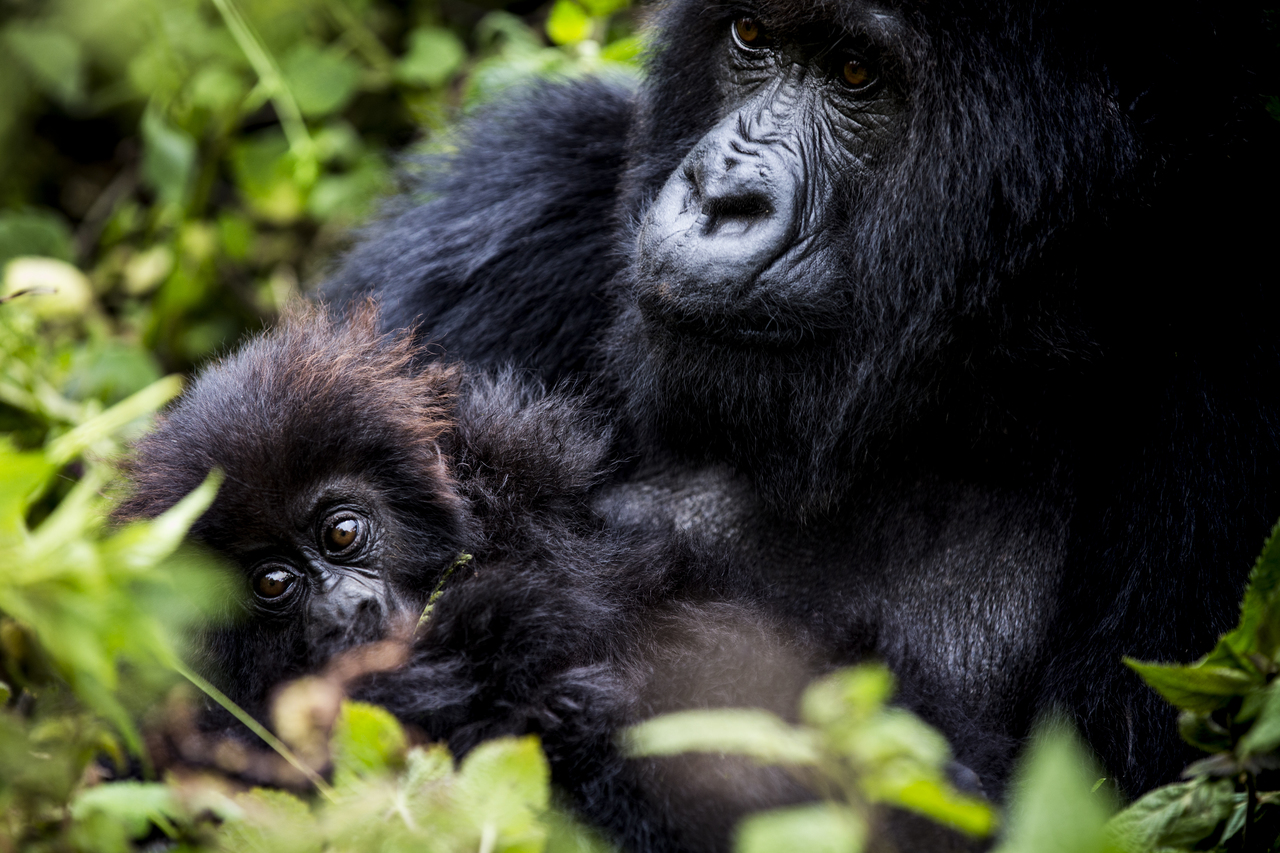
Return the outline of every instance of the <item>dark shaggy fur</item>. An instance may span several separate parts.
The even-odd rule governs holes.
[[[607,499],[610,510],[635,519],[670,519],[737,553],[768,606],[800,620],[849,658],[884,657],[904,683],[907,702],[943,727],[995,792],[1036,714],[1057,707],[1071,714],[1124,790],[1132,794],[1172,778],[1186,759],[1171,711],[1120,664],[1120,657],[1192,660],[1232,624],[1248,566],[1280,509],[1280,356],[1272,324],[1278,302],[1269,250],[1278,232],[1277,128],[1258,95],[1278,91],[1274,43],[1258,4],[915,2],[876,7],[855,0],[727,4],[674,0],[658,11],[647,80],[637,93],[595,82],[548,85],[489,110],[421,205],[376,228],[330,283],[329,294],[377,293],[393,319],[421,316],[426,332],[470,329],[448,352],[478,363],[511,360],[553,375],[582,363],[617,393],[637,436],[626,449],[640,457]],[[722,124],[761,90],[732,83],[732,23],[743,15],[757,20],[798,55],[838,32],[872,56],[894,110],[872,158],[835,170],[840,151],[804,149],[805,186],[822,190],[823,208],[802,224],[807,270],[789,289],[656,278],[644,231],[663,188],[705,166],[684,159],[711,133],[738,134],[737,157],[755,144],[752,121],[780,121],[777,110]],[[760,347],[715,338],[710,319],[738,313],[765,329],[789,328],[797,341]],[[686,292],[700,293],[697,333],[660,315]],[[793,142],[824,114],[808,111],[778,132]],[[581,356],[602,338],[607,370]],[[596,307],[607,292],[615,301],[609,330]],[[737,216],[770,207],[740,203]]]
[[[428,363],[413,370],[411,339],[379,336],[371,311],[337,323],[317,309],[294,317],[203,372],[180,401],[136,448],[129,466],[133,490],[116,514],[122,519],[152,517],[172,505],[216,467],[227,473],[224,485],[193,534],[231,558],[243,574],[239,620],[209,632],[200,665],[221,689],[261,720],[268,720],[272,690],[288,678],[318,672],[336,655],[411,627],[433,589],[461,551],[473,557],[451,577],[401,669],[364,675],[347,686],[356,698],[376,702],[461,756],[484,738],[539,733],[554,774],[577,810],[632,850],[725,850],[737,820],[750,809],[796,801],[805,793],[784,774],[716,758],[625,761],[615,741],[620,728],[663,711],[702,706],[757,705],[791,717],[800,691],[820,663],[800,633],[726,593],[741,590],[740,573],[719,560],[691,553],[679,537],[607,528],[590,504],[608,471],[609,428],[569,398],[536,390],[507,372],[491,379]],[[362,557],[322,560],[324,519],[331,505],[364,511],[370,539]],[[376,594],[335,614],[338,630],[318,637],[307,623],[330,612],[331,580],[356,564]],[[252,587],[264,562],[296,568],[298,580],[285,609],[257,599]],[[204,728],[238,733],[231,719],[211,707]]]

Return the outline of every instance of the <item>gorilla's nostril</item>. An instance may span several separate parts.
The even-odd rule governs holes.
[[[755,222],[766,220],[775,213],[774,208],[766,196],[756,193],[739,193],[729,195],[708,197],[703,201],[702,212],[707,218],[705,233],[711,234],[728,222],[734,222],[742,226],[748,226]]]

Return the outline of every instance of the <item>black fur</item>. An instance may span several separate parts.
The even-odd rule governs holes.
[[[212,681],[258,719],[269,722],[272,693],[284,680],[322,671],[335,656],[371,642],[404,635],[460,551],[472,555],[446,582],[425,626],[419,626],[402,668],[345,677],[351,695],[385,706],[433,740],[445,740],[459,758],[487,737],[540,734],[556,781],[577,810],[631,850],[660,851],[726,850],[737,820],[750,809],[802,800],[807,794],[785,774],[719,758],[624,760],[616,741],[622,727],[666,710],[701,706],[758,705],[792,717],[800,691],[822,664],[801,632],[752,607],[742,595],[741,573],[722,560],[691,552],[681,537],[606,527],[590,500],[607,475],[610,432],[590,411],[566,397],[539,391],[508,373],[466,377],[433,363],[413,367],[409,338],[384,339],[367,310],[340,324],[316,310],[295,317],[204,371],[155,431],[138,443],[130,462],[132,491],[116,513],[120,519],[152,517],[170,506],[217,466],[228,476],[216,500],[193,528],[194,535],[232,559],[242,574],[238,619],[209,631],[199,662]],[[369,560],[316,560],[316,522],[332,504],[362,507],[370,521]],[[359,563],[381,587],[363,610],[336,613],[339,631],[314,640],[305,623],[327,612],[325,573]],[[297,569],[291,609],[266,607],[251,590],[263,559]],[[201,726],[255,742],[224,713],[210,705]]]
[[[1280,357],[1272,324],[1278,303],[1270,254],[1277,232],[1277,129],[1258,94],[1277,91],[1274,43],[1258,4],[903,2],[889,8],[854,2],[718,4],[677,0],[659,10],[647,82],[636,96],[595,83],[564,83],[490,109],[424,205],[378,228],[337,275],[328,293],[376,292],[393,322],[421,315],[427,334],[477,327],[474,341],[453,340],[449,350],[477,362],[512,359],[556,377],[580,364],[618,394],[637,436],[626,449],[640,458],[603,502],[622,518],[670,520],[735,553],[749,567],[741,584],[851,658],[882,656],[900,676],[908,703],[945,729],[991,791],[999,791],[1035,715],[1055,707],[1070,713],[1128,794],[1171,779],[1185,760],[1172,712],[1120,664],[1120,657],[1191,660],[1233,623],[1247,568],[1280,507]],[[799,286],[768,291],[744,279],[717,290],[695,272],[669,272],[645,253],[655,201],[688,163],[690,182],[708,161],[684,160],[711,132],[750,134],[751,121],[721,124],[761,89],[730,85],[732,21],[746,15],[763,23],[798,56],[841,31],[872,55],[894,109],[866,159],[823,173],[849,152],[800,150],[805,179],[827,199],[800,231],[814,242]],[[800,341],[757,347],[714,336],[739,313],[762,328],[785,327]],[[698,332],[660,314],[687,297]],[[584,354],[599,337],[609,366],[596,369]],[[608,332],[596,305],[607,293],[615,300]],[[606,155],[569,166],[581,149]],[[487,127],[521,127],[493,138]]]

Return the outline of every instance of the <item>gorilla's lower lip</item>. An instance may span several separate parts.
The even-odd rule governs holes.
[[[813,330],[782,326],[775,317],[750,317],[739,315],[709,316],[682,310],[662,299],[641,299],[640,304],[641,312],[646,322],[658,326],[667,332],[683,337],[697,338],[728,346],[759,348],[794,348],[811,342],[817,337]]]

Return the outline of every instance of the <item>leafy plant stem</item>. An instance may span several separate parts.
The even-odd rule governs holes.
[[[1249,845],[1250,831],[1255,818],[1258,799],[1256,781],[1253,773],[1245,773],[1246,793],[1246,810],[1244,823],[1241,829],[1241,849],[1246,850],[1250,849]]]
[[[299,167],[314,171],[317,167],[314,144],[296,101],[273,57],[236,6],[233,0],[212,0],[241,50],[253,67],[260,80],[269,92],[291,150],[298,159]],[[315,175],[311,174],[309,179],[314,180]]]
[[[340,0],[328,0],[325,7],[364,59],[378,71],[388,76],[393,73],[395,66],[395,59],[374,33]]]
[[[170,665],[174,670],[211,698],[259,737],[291,765],[305,776],[328,801],[335,802],[334,791],[317,772],[299,759],[288,746],[237,705],[210,683],[197,674],[179,660],[171,660]]]

